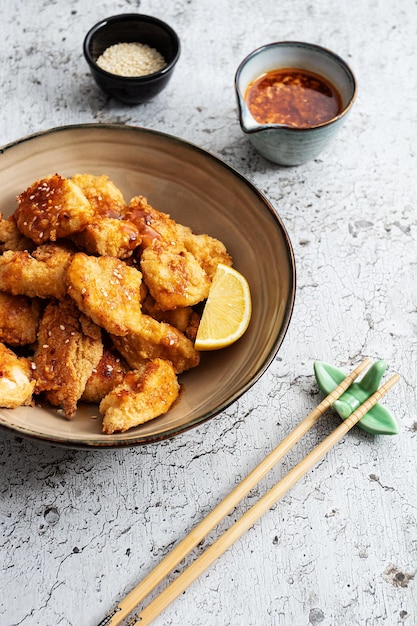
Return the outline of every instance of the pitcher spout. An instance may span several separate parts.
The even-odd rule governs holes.
[[[261,125],[254,119],[242,97],[238,94],[237,99],[240,125],[244,133],[251,133],[255,132],[261,128]]]

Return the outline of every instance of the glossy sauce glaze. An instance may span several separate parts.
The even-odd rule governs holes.
[[[249,85],[245,94],[245,101],[254,119],[261,124],[278,124],[300,128],[307,128],[327,122],[339,114],[341,110],[341,99],[336,89],[327,80],[320,76],[307,71],[294,68],[286,68],[271,71],[262,75]]]

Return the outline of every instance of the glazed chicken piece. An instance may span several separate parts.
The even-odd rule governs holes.
[[[209,278],[199,263],[191,253],[187,251],[182,241],[177,223],[167,214],[158,211],[149,205],[143,196],[138,196],[132,199],[126,219],[130,220],[137,226],[142,237],[142,249],[140,264],[144,282],[161,309],[170,310],[179,307],[192,306],[207,298],[210,286]]]
[[[123,381],[124,376],[129,370],[129,368],[122,358],[116,352],[110,348],[104,347],[103,354],[98,364],[93,370],[87,382],[82,396],[81,401],[98,404],[108,393]]]
[[[69,179],[55,174],[39,180],[34,183],[17,197],[18,205],[14,217],[19,230],[22,234],[39,244],[49,241],[55,241],[59,238],[66,237],[76,232],[83,230],[94,217],[94,209],[83,193],[79,186]]]
[[[122,193],[120,189],[111,181],[107,175],[98,176],[89,174],[75,174],[71,179],[82,191],[84,195],[88,200],[94,211],[94,216],[108,217],[120,219],[127,212],[127,206]]]
[[[73,249],[64,244],[45,244],[38,246],[31,254],[27,251],[6,251],[0,257],[0,290],[15,295],[25,295],[30,297],[51,298],[62,299],[66,293],[65,273],[73,254]]]
[[[127,206],[122,193],[106,175],[98,176],[87,174],[76,174],[71,180],[78,185],[94,209],[94,217],[83,231],[74,234],[71,238],[78,246],[90,254],[109,255],[122,259],[130,257],[134,249],[140,245],[141,239],[138,229],[134,224],[122,219],[127,210]]]
[[[142,277],[138,270],[113,257],[106,256],[96,257],[89,256],[82,252],[75,254],[67,271],[68,294],[74,299],[80,310],[92,319],[95,323],[104,328],[110,333],[117,335],[124,335],[136,327],[141,314],[140,290]]]
[[[142,238],[142,244],[143,248],[150,246],[156,240],[166,244],[170,243],[175,245],[177,241],[177,226],[175,221],[170,218],[169,214],[161,212],[154,208],[149,204],[144,196],[135,196],[130,202],[127,213],[125,215],[124,219],[128,220],[136,225]]]
[[[11,295],[0,291],[0,341],[12,346],[22,346],[35,343],[37,338],[37,332],[41,315],[41,307],[39,299],[33,299],[20,295]]]
[[[185,250],[194,256],[211,280],[219,263],[232,266],[232,259],[225,246],[220,240],[205,234],[194,234],[192,229],[176,222],[167,214],[159,211],[151,206],[143,196],[136,196],[131,201],[126,218],[136,224],[143,238],[142,247],[146,248],[159,242],[164,247],[169,246],[169,248],[178,252]]]
[[[149,362],[138,370],[127,373],[122,383],[110,392],[101,402],[99,408],[103,416],[103,433],[112,434],[117,431],[122,432],[146,422],[167,412],[178,397],[180,387],[171,364],[161,359],[156,359]]]
[[[181,373],[198,365],[200,360],[199,352],[195,350],[193,342],[181,332],[169,324],[158,321],[147,315],[142,314],[135,330],[123,336],[110,335],[114,345],[133,370],[141,367],[145,361],[160,358],[171,362],[176,373]]]
[[[34,242],[21,234],[13,217],[6,218],[5,220],[0,212],[0,252],[2,253],[8,250],[18,251],[25,250],[32,250],[35,246]]]
[[[33,373],[36,380],[36,394],[44,392],[47,400],[54,406],[63,407],[67,419],[72,419],[77,409],[77,403],[83,394],[87,382],[102,357],[103,347],[101,336],[101,329],[87,317],[80,313],[75,304],[69,297],[59,302],[51,301],[46,308],[40,324],[38,338],[38,346],[35,354]]]
[[[112,256],[121,259],[126,259],[130,257],[135,249],[141,244],[141,238],[138,229],[133,223],[123,220],[107,217],[98,217],[82,231],[71,236],[71,239],[77,246],[90,254],[105,256]]]
[[[11,350],[2,343],[0,343],[0,407],[13,409],[18,407],[32,404],[32,396],[35,384],[35,380],[32,380],[30,365],[28,360],[24,358],[20,358]]]

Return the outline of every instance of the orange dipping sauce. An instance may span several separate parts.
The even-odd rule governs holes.
[[[324,78],[309,71],[293,68],[287,68],[270,71],[262,75],[248,86],[245,96],[246,103],[254,119],[261,124],[278,124],[300,128],[307,128],[327,122],[339,114],[342,108],[340,95],[334,87]]]

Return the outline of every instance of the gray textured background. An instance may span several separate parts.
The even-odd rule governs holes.
[[[416,338],[417,316],[416,259],[416,198],[417,76],[416,72],[417,8],[414,0],[394,4],[380,0],[260,1],[184,0],[114,1],[0,1],[0,146],[31,133],[61,125],[85,122],[121,122],[169,132],[213,152],[254,182],[276,207],[288,230],[295,250],[298,278],[296,303],[290,329],[277,358],[259,382],[227,411],[203,426],[158,445],[115,451],[88,452],[48,448],[2,432],[0,438],[0,625],[93,626],[316,405],[319,399],[312,368],[316,358],[348,370],[365,356],[388,361],[389,372],[398,371],[403,380],[383,401],[401,423],[399,437],[373,437],[356,429],[159,618],[155,624],[193,626],[410,626],[417,623],[416,577]],[[331,48],[349,62],[359,82],[358,98],[349,120],[329,150],[312,163],[295,168],[279,168],[256,155],[238,126],[233,83],[235,70],[244,56],[261,44],[286,39],[309,41]],[[108,100],[93,83],[81,52],[84,34],[98,19],[131,10],[165,18],[180,34],[183,53],[168,89],[147,105],[129,108]],[[225,528],[339,421],[330,414],[219,528]]]

